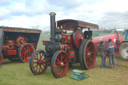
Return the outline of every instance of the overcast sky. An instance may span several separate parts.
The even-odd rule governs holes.
[[[49,19],[49,13],[52,12],[56,12],[56,20],[65,19],[73,19],[82,20],[88,22],[94,23],[99,25],[100,27],[103,26],[106,28],[115,28],[113,27],[122,28],[128,28],[128,0],[0,0],[0,27],[1,25],[3,26],[22,27],[27,27],[29,28],[39,26],[45,28],[49,27],[50,22]],[[44,30],[43,28],[42,30]]]

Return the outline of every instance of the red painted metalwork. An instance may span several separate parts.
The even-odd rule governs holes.
[[[37,44],[35,43],[29,43],[34,46]]]
[[[15,55],[16,55],[16,50],[6,50],[5,52],[4,50],[4,55],[10,55],[8,56]]]
[[[72,49],[72,45],[70,44],[60,44],[61,48],[61,50],[65,51],[70,50]]]
[[[14,50],[15,48],[15,42],[12,40],[7,40],[7,44],[6,45],[2,45],[2,50],[5,56],[6,55],[16,55],[16,50]]]
[[[8,44],[2,45],[2,50],[6,51],[9,50],[16,48],[15,47],[15,42],[12,40],[8,40],[7,43]]]
[[[9,46],[8,48],[8,45],[2,45],[2,51],[4,51],[8,50]]]
[[[77,48],[79,48],[81,43],[82,43],[82,42],[84,38],[84,36],[82,30],[76,30],[73,34],[73,42]]]
[[[67,72],[69,65],[69,60],[67,55],[64,51],[60,51],[60,50],[56,52],[53,56],[51,64],[51,68],[53,75],[57,78],[63,77]]]
[[[108,44],[108,40],[111,39],[112,39],[112,42],[117,45],[118,50],[119,48],[119,46],[122,41],[123,41],[123,37],[121,35],[117,34],[113,34],[109,35],[101,36],[93,38],[93,40],[92,40],[95,45],[95,47],[97,51],[98,52],[99,52],[98,47],[101,41],[104,41],[106,45]],[[119,52],[117,50],[116,54],[119,55]],[[118,39],[120,42],[119,44],[117,41]]]
[[[67,53],[69,57],[70,58],[74,58],[75,56],[75,52],[73,51],[68,51]]]
[[[70,34],[66,34],[62,33],[62,36],[63,42],[67,43],[71,43],[72,41],[72,35]]]
[[[46,61],[44,55],[44,51],[42,50],[37,50],[39,51],[35,51],[32,55],[30,62],[31,62],[30,65],[30,67],[33,73],[36,75],[44,73],[47,69],[48,61]]]
[[[26,43],[26,38],[22,36],[20,36],[16,39],[16,43],[18,47],[23,44]]]
[[[7,43],[8,49],[14,49],[15,42],[12,40],[8,40]]]
[[[1,53],[0,57],[1,55],[0,60],[0,64],[2,64],[3,58],[3,54]]]
[[[35,50],[33,46],[30,44],[26,43],[22,45],[21,45],[19,49],[18,48],[19,56],[20,60],[23,62],[29,62],[30,60],[30,58],[32,54]]]

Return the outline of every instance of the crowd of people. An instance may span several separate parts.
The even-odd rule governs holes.
[[[101,68],[103,68],[107,67],[105,63],[106,52],[108,54],[109,60],[110,68],[115,68],[116,67],[115,60],[115,53],[117,49],[117,46],[113,43],[112,42],[111,38],[110,40],[109,38],[108,43],[106,47],[103,41],[100,42],[99,49],[100,55],[102,60],[101,63]]]

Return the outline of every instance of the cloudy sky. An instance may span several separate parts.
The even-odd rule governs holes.
[[[0,0],[0,27],[1,25],[3,26],[22,27],[26,27],[30,28],[35,27],[42,27],[42,30],[49,28],[50,21],[49,20],[49,13],[52,12],[56,12],[56,20],[65,19],[74,19],[81,20],[98,24],[101,28],[103,26],[106,28],[115,28],[113,27],[122,28],[128,28],[128,1],[126,0]]]

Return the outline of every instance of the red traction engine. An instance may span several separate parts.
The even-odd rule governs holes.
[[[54,77],[59,78],[65,76],[67,72],[69,67],[69,63],[80,63],[81,67],[84,69],[90,69],[94,66],[96,58],[95,52],[95,48],[93,43],[91,40],[92,34],[92,30],[91,32],[90,28],[97,29],[98,29],[98,25],[85,22],[76,20],[67,19],[58,21],[55,24],[55,15],[56,15],[53,11],[51,14],[50,12],[51,28],[51,36],[50,41],[44,41],[45,43],[45,51],[42,50],[38,50],[33,53],[30,60],[30,68],[33,74],[37,75],[40,74],[44,73],[47,69],[48,66],[51,66],[51,70]],[[82,30],[83,28],[87,28],[87,31],[82,32]]]
[[[19,61],[19,60],[23,62],[29,62],[30,60],[31,55],[35,50],[37,46],[38,41],[41,31],[42,30],[30,29],[23,28],[9,27],[5,27],[1,26],[0,29],[0,55],[1,53],[0,60],[0,64],[2,63],[3,59],[3,58],[7,58],[12,61]]]
[[[112,43],[113,43],[117,46],[118,50],[116,53],[116,55],[119,55],[119,47],[121,43],[123,40],[123,38],[120,34],[116,33],[114,34],[102,36],[99,36],[92,39],[94,40],[92,40],[94,44],[96,49],[96,53],[99,53],[98,46],[99,46],[101,41],[105,41],[104,42],[106,46],[108,44],[108,40],[111,39],[112,39]]]

